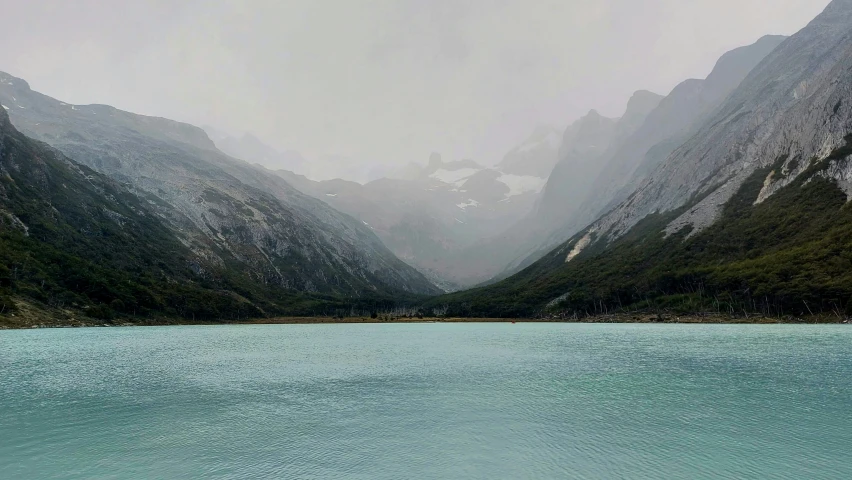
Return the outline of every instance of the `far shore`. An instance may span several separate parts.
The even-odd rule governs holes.
[[[360,324],[407,323],[549,323],[670,324],[849,324],[851,320],[832,315],[818,315],[801,318],[796,317],[776,318],[760,316],[687,315],[639,313],[635,314],[619,314],[577,318],[573,317],[561,318],[510,318],[442,317],[432,318],[405,317],[381,318],[359,317],[286,317],[263,318],[238,321],[197,321],[169,318],[125,318],[110,320],[103,320],[81,317],[59,319],[53,316],[41,318],[32,316],[0,317],[0,329],[66,328],[85,327],[160,326],[174,326],[253,325]]]

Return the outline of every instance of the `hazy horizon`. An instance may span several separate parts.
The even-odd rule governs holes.
[[[542,124],[562,128],[592,108],[607,116],[620,116],[632,91],[648,90],[665,95],[681,80],[706,77],[720,54],[769,34],[793,34],[820,12],[830,0],[697,0],[687,3],[676,0],[485,1],[460,2],[451,0],[295,1],[217,2],[150,0],[119,5],[105,0],[83,0],[72,3],[55,0],[11,3],[3,7],[9,21],[0,32],[0,41],[16,47],[0,50],[0,69],[27,80],[35,90],[76,104],[101,103],[143,114],[167,117],[236,134],[249,132],[280,150],[295,150],[320,166],[316,176],[349,178],[414,162],[425,164],[431,151],[441,152],[445,159],[469,158],[490,166]]]

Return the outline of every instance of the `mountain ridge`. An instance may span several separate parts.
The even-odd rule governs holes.
[[[515,257],[495,279],[505,278],[532,263],[613,208],[636,188],[636,183],[653,169],[673,150],[686,141],[691,130],[735,88],[762,59],[786,37],[769,35],[763,37],[753,44],[737,48],[722,55],[706,79],[688,79],[677,85],[669,94],[635,115],[636,119],[626,124],[619,133],[614,130],[602,132],[609,137],[593,142],[607,146],[601,151],[577,150],[574,156],[564,154],[549,181],[554,192],[562,192],[570,185],[579,184],[574,178],[575,164],[596,163],[596,169],[590,174],[592,181],[584,180],[576,190],[581,193],[572,201],[554,194],[548,197],[549,186],[545,187],[545,194],[533,218],[525,220],[515,228],[525,232],[536,231],[536,236],[530,236],[524,249],[516,249]],[[572,137],[567,137],[570,127],[566,132],[566,141],[574,141]]]
[[[233,268],[248,268],[259,282],[277,284],[282,288],[296,291],[356,294],[360,292],[394,291],[431,294],[439,291],[418,272],[395,257],[371,231],[353,219],[294,189],[283,180],[219,152],[203,130],[197,127],[154,117],[145,117],[107,107],[70,105],[21,87],[23,82],[0,72],[0,100],[9,107],[11,120],[26,133],[49,143],[71,157],[133,188],[139,196],[154,197],[157,211],[180,235],[183,242],[203,257],[218,265],[231,264]]]

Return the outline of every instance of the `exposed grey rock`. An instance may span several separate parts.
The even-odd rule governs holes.
[[[762,200],[776,189],[774,182],[789,182],[815,161],[825,157],[846,143],[844,139],[852,130],[852,0],[834,0],[823,13],[801,31],[785,41],[761,62],[691,138],[659,165],[632,196],[595,224],[593,228],[612,237],[620,236],[649,213],[673,210],[685,204],[693,197],[707,194],[705,198],[670,225],[668,231],[675,231],[688,225],[699,231],[712,223],[718,216],[720,209],[754,170],[783,161],[782,169],[788,173],[769,180]]]
[[[836,180],[837,185],[847,194],[847,201],[852,199],[852,156],[845,157],[845,158],[831,161],[828,168],[817,173],[825,178]]]
[[[587,198],[575,223],[579,227],[586,225],[625,199],[654,168],[689,137],[760,62],[786,38],[782,36],[765,36],[752,45],[738,48],[723,55],[705,80],[689,79],[674,88],[647,117],[641,126],[621,142],[618,147],[606,161],[606,166],[594,183],[594,194]]]
[[[657,168],[664,159],[694,134],[750,72],[757,65],[786,38],[778,36],[766,36],[754,44],[736,49],[722,56],[705,80],[689,79],[678,85],[664,98],[648,92],[637,92],[630,101],[625,115],[614,125],[612,121],[604,122],[598,131],[578,133],[578,126],[569,127],[563,144],[562,158],[550,178],[540,205],[533,215],[518,224],[518,232],[535,232],[517,243],[524,246],[497,278],[503,278],[529,265],[627,199],[643,180]],[[594,113],[581,121],[597,120]],[[584,145],[581,139],[593,139]],[[592,147],[604,146],[603,151]],[[708,198],[709,206],[715,198]]]
[[[433,293],[438,291],[425,277],[395,257],[365,225],[292,187],[284,179],[221,153],[201,129],[171,120],[137,115],[101,105],[70,105],[32,91],[22,80],[0,72],[0,101],[20,107],[10,112],[11,120],[22,133],[52,145],[74,160],[123,183],[140,197],[144,198],[201,260],[213,266],[246,269],[256,281],[292,290],[334,292],[357,295],[364,291]]]

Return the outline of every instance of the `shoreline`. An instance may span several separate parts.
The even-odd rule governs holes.
[[[0,318],[0,330],[18,330],[48,328],[96,328],[162,326],[200,326],[253,325],[378,324],[433,323],[506,323],[510,324],[531,323],[613,324],[669,324],[692,325],[785,325],[806,324],[817,325],[850,324],[850,320],[833,316],[815,316],[804,318],[774,318],[757,316],[745,317],[735,317],[715,315],[682,315],[619,314],[613,315],[579,318],[480,318],[468,317],[430,318],[402,317],[398,318],[378,319],[367,317],[348,317],[344,318],[324,317],[280,317],[233,321],[187,321],[183,319],[161,318],[152,318],[139,320],[126,318],[109,321],[86,318],[74,318],[59,322],[54,318],[26,318],[6,317]]]

